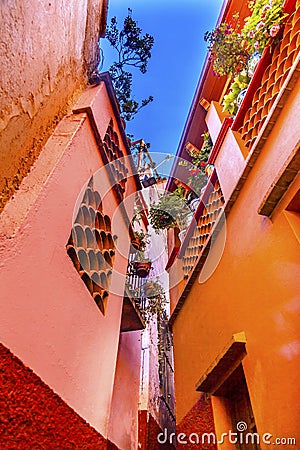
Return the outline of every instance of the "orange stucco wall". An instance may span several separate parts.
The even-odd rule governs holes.
[[[270,433],[277,437],[288,436],[297,437],[299,411],[297,406],[300,350],[299,331],[300,254],[298,236],[283,209],[291,198],[288,190],[286,200],[281,202],[272,221],[268,218],[258,214],[259,207],[269,189],[288,157],[299,141],[299,81],[288,100],[226,220],[226,243],[222,257],[216,269],[208,280],[201,284],[196,280],[173,326],[175,358],[175,378],[177,413],[178,423],[193,406],[199,397],[194,385],[222,351],[233,334],[244,330],[247,340],[247,354],[243,363],[253,409],[259,433]],[[225,155],[220,149],[222,162],[218,173],[221,185],[228,186],[229,195],[231,171],[226,171]],[[216,420],[221,403],[216,400],[213,404]],[[295,183],[299,183],[299,176],[290,190],[296,192]],[[234,162],[229,160],[228,167],[234,167]],[[218,159],[215,164],[218,170]],[[219,417],[223,414],[220,408]]]
[[[112,233],[122,240],[122,253],[116,251],[115,261],[110,294],[105,315],[101,313],[67,255],[66,246],[71,232],[74,209],[78,202],[78,196],[89,179],[103,164],[88,117],[85,113],[68,115],[58,126],[29,174],[23,181],[19,190],[6,206],[0,216],[1,256],[0,287],[0,317],[1,339],[6,346],[38,375],[70,406],[104,436],[107,436],[109,415],[117,356],[124,284],[127,265],[127,255],[129,244],[127,224],[118,213],[118,204],[112,189],[108,189],[107,195],[102,196],[104,213],[109,214],[112,220]],[[108,96],[103,96],[102,105],[106,115],[101,117],[104,131],[112,117],[119,136],[120,146],[125,148]],[[100,178],[93,177],[99,188],[110,185],[106,171],[102,169]],[[106,89],[103,81],[100,86],[89,90],[92,99]],[[129,177],[127,192],[135,190],[135,180]]]

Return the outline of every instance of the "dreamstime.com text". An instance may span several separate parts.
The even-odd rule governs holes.
[[[173,444],[177,443],[180,444],[193,444],[197,445],[202,444],[223,444],[227,442],[231,444],[260,444],[262,443],[268,445],[296,446],[296,437],[275,437],[270,433],[266,432],[261,435],[254,432],[247,432],[247,424],[242,421],[237,423],[237,431],[230,430],[221,434],[219,438],[213,433],[201,433],[203,434],[193,433],[188,434],[182,433],[172,433],[168,434],[166,427],[162,432],[157,435],[157,440],[159,444],[164,444],[168,443]]]

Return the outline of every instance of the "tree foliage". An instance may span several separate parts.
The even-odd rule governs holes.
[[[132,119],[139,110],[154,100],[151,95],[147,99],[143,99],[140,103],[132,98],[132,80],[133,76],[131,72],[125,69],[129,67],[133,67],[137,69],[142,73],[146,73],[148,62],[151,57],[151,52],[154,42],[154,38],[147,33],[142,36],[142,30],[137,25],[130,15],[124,18],[123,27],[120,31],[115,17],[112,18],[107,30],[106,36],[110,44],[117,52],[117,60],[110,66],[109,70],[120,106],[122,115],[127,122]]]

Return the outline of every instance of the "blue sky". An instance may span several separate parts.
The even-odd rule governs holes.
[[[144,76],[138,72],[133,72],[133,96],[137,100],[153,95],[154,101],[139,112],[133,120],[127,123],[126,131],[134,135],[135,139],[143,139],[151,144],[150,152],[169,153],[174,154],[176,152],[206,54],[206,44],[203,38],[205,31],[210,30],[215,26],[223,0],[109,0],[108,23],[111,17],[116,16],[120,27],[128,11],[128,7],[132,9],[132,18],[136,20],[143,33],[148,33],[154,36],[155,41],[147,72]],[[115,55],[109,45],[102,38],[101,43],[105,58],[102,70],[107,70]]]

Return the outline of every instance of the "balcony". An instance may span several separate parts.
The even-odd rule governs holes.
[[[296,84],[299,78],[300,68],[299,60],[300,28],[300,2],[290,0],[285,3],[285,12],[290,13],[282,31],[281,39],[266,48],[252,78],[242,103],[235,117],[222,119],[217,108],[219,106],[216,102],[212,102],[206,117],[206,121],[209,131],[220,130],[214,138],[214,146],[209,162],[215,165],[219,180],[226,204],[226,214],[228,214],[250,172],[272,132],[272,148],[274,160],[277,164],[266,164],[263,177],[271,180],[270,186],[276,182],[280,167],[289,163],[291,149],[297,147],[297,134],[292,130],[291,126],[297,113],[296,100],[292,100],[296,94]],[[285,105],[285,123],[281,117],[281,126],[279,116]],[[270,216],[272,210],[261,207],[260,213],[265,212]],[[289,177],[287,186],[292,182]],[[293,89],[295,94],[290,95]]]
[[[223,223],[223,217],[225,201],[223,194],[215,169],[208,182],[192,221],[188,229],[179,251],[177,258],[182,261],[182,277],[184,282],[179,300],[174,309],[170,321],[171,325],[176,317],[199,271],[204,265],[208,255],[212,242],[213,235],[215,237]]]
[[[134,331],[141,330],[145,328],[145,323],[142,316],[140,309],[144,299],[133,297],[130,292],[126,288],[123,300],[123,304],[121,321],[121,325],[120,332]]]
[[[142,291],[141,286],[144,284],[145,280],[132,273],[127,273],[125,289],[123,301],[123,305],[121,323],[121,332],[134,331],[141,330],[145,328],[145,324],[142,312],[145,308],[146,304],[146,298],[142,297],[141,292]],[[129,263],[133,259],[133,255],[131,253],[129,256]]]
[[[266,48],[262,59],[250,84],[246,95],[233,124],[232,129],[238,131],[241,135],[246,147],[250,150],[259,136],[265,131],[263,136],[262,143],[266,140],[268,134],[270,134],[272,127],[299,75],[299,67],[300,19],[299,0],[295,6],[295,10],[291,12],[287,22],[284,27],[282,40],[274,47]]]

